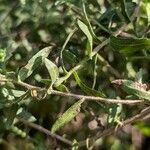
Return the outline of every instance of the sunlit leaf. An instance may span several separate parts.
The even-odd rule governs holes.
[[[59,76],[59,72],[58,68],[53,62],[46,58],[45,59],[45,65],[48,71],[51,78],[51,85],[53,85],[58,78]]]
[[[18,79],[22,81],[29,77],[33,72],[33,71],[39,67],[43,62],[45,59],[49,54],[52,48],[50,45],[49,47],[47,47],[41,50],[36,54],[28,61],[27,65],[23,67],[19,70]]]
[[[2,49],[0,49],[0,62],[3,62],[5,58],[6,54],[6,51]]]

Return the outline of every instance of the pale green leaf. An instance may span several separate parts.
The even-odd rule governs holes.
[[[53,85],[58,78],[59,76],[59,72],[58,68],[53,62],[46,58],[45,59],[45,65],[48,71],[51,78],[51,85]]]
[[[82,22],[83,21],[78,20],[77,22],[79,27],[86,36],[88,40],[88,46],[89,44],[87,51],[88,49],[87,53],[88,51],[88,55],[91,59],[92,55],[93,43],[93,39],[91,34],[87,25]]]
[[[36,54],[28,61],[27,65],[23,67],[19,70],[18,79],[22,81],[29,77],[33,72],[33,71],[39,67],[43,62],[45,59],[49,54],[52,48],[50,45],[49,47],[47,47],[41,50]]]
[[[53,133],[57,131],[62,127],[73,119],[80,111],[81,104],[82,104],[84,100],[82,99],[80,100],[71,106],[60,118],[58,118],[52,127],[51,132]]]
[[[0,49],[0,62],[4,62],[6,55],[6,50],[2,49]]]

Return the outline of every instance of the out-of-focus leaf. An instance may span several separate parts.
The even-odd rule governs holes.
[[[142,122],[138,122],[135,126],[137,128],[141,131],[143,135],[148,136],[150,136],[150,125],[147,123]]]
[[[52,127],[51,132],[53,133],[57,131],[62,127],[73,119],[80,111],[81,104],[83,103],[84,99],[82,99],[80,100],[71,106],[60,118],[58,118]]]
[[[29,112],[23,108],[22,107],[18,109],[20,110],[17,111],[17,116],[18,116],[27,120],[30,122],[32,122],[36,121],[36,118]]]
[[[118,123],[120,121],[121,117],[122,108],[122,104],[116,104],[118,105],[114,105],[110,106],[109,110],[108,121],[109,125],[114,125],[114,123]]]
[[[122,7],[122,12],[124,16],[127,20],[128,21],[130,21],[131,16],[133,13],[135,9],[136,5],[136,3],[132,2],[127,2],[127,0],[123,0],[123,4],[121,1]]]
[[[49,60],[50,59],[45,58],[45,65],[48,71],[51,78],[51,87],[53,85],[58,78],[59,76],[59,72],[58,68],[54,63]]]
[[[68,88],[63,84],[58,85],[60,86],[54,87],[58,90],[64,92],[69,92]]]
[[[88,39],[88,43],[87,46],[88,44],[87,49],[88,47],[87,52],[89,57],[92,58],[92,54],[93,44],[93,39],[88,27],[86,27],[88,26],[81,21],[79,19],[77,22],[80,29],[81,29]]]
[[[6,123],[6,128],[9,129],[13,123],[14,119],[16,116],[17,111],[18,109],[18,105],[12,105],[11,107],[7,108],[6,107],[3,111],[6,118],[7,118]]]
[[[41,50],[36,54],[28,61],[27,65],[23,67],[19,70],[18,79],[22,81],[29,77],[33,72],[33,71],[39,67],[43,62],[45,59],[49,54],[52,48],[50,45],[49,47],[47,47]]]
[[[4,62],[6,55],[6,50],[0,49],[0,62]]]
[[[92,89],[85,85],[80,79],[77,73],[78,72],[75,72],[73,73],[76,81],[79,86],[85,93],[89,95],[96,96],[105,97],[105,94],[99,91],[93,90],[95,89]]]
[[[133,52],[141,50],[150,48],[150,39],[131,39],[127,38],[129,39],[115,37],[111,36],[113,37],[110,37],[110,45],[112,46],[114,50],[118,51],[124,54],[132,54]]]
[[[150,1],[148,0],[143,0],[141,7],[142,8],[144,13],[142,14],[146,14],[147,19],[148,21],[148,25],[150,25]]]
[[[12,93],[15,97],[19,97],[23,96],[26,92],[25,91],[15,90],[12,89],[11,91]]]

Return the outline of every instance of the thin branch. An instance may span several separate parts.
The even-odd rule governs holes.
[[[114,126],[108,129],[106,129],[102,132],[103,131],[99,132],[98,133],[96,136],[90,138],[89,141],[90,142],[95,141],[100,138],[102,138],[111,134],[112,134],[118,130],[129,124],[132,124],[136,122],[144,119],[144,117],[150,114],[150,106],[146,108],[141,111],[142,112],[138,114],[128,119],[127,119],[121,123],[122,125],[123,126],[119,126],[117,129],[116,126]],[[86,140],[80,142],[79,141],[78,146],[81,147],[86,145]]]
[[[7,79],[3,78],[5,79],[0,79],[0,82],[11,82],[15,84],[26,88],[31,90],[36,89],[34,90],[44,91],[47,89],[43,88],[37,86],[31,85],[27,83],[21,81],[17,81],[9,79]]]
[[[85,98],[83,99],[87,100],[98,101],[105,103],[112,104],[116,104],[121,103],[119,104],[135,105],[141,103],[145,102],[143,101],[145,100],[136,100],[138,99],[133,100],[121,99],[122,100],[115,99],[105,98],[101,97],[89,96],[77,94],[72,93],[68,93],[54,90],[51,90],[51,94],[56,95],[68,97],[73,97],[79,99]],[[39,87],[35,86],[22,82],[18,82],[14,80],[2,79],[0,79],[0,82],[6,82],[10,81],[14,83],[24,87],[28,89],[33,90],[33,89],[45,92],[46,92],[48,91],[44,88]]]
[[[70,146],[72,146],[72,141],[69,140],[63,137],[56,134],[50,132],[50,131],[43,127],[34,123],[29,122],[26,120],[22,118],[17,118],[19,122],[21,122],[26,125],[39,131],[47,135],[51,136],[51,137],[56,139]]]
[[[72,93],[67,93],[54,90],[51,90],[51,94],[58,95],[66,97],[73,97],[79,99],[84,98],[86,100],[99,101],[104,103],[113,104],[119,104],[117,103],[124,104],[133,105],[137,104],[142,103],[145,101],[143,100],[130,100],[124,99],[120,100],[116,99],[112,99],[100,97],[90,96],[81,95]]]

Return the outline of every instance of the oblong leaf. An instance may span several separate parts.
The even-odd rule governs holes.
[[[41,50],[36,54],[28,61],[27,65],[26,65],[19,70],[18,79],[22,81],[29,77],[33,72],[33,71],[39,67],[43,62],[44,60],[49,54],[52,48],[52,46],[48,46],[50,47],[47,47]]]
[[[45,65],[48,71],[51,78],[51,85],[55,83],[55,82],[58,78],[59,76],[59,72],[58,68],[53,62],[46,58],[45,59]]]
[[[83,103],[84,99],[82,99],[80,100],[71,106],[61,117],[57,119],[53,126],[52,125],[51,132],[53,133],[57,131],[62,127],[73,119],[80,111],[81,104]]]
[[[87,43],[88,47],[87,51],[88,53],[88,55],[91,59],[92,55],[93,41],[93,40],[92,36],[87,25],[85,25],[82,21],[78,20],[77,19],[77,23],[80,29],[81,29],[88,39],[88,45]]]
[[[84,84],[80,79],[77,73],[78,72],[74,72],[73,74],[77,83],[79,86],[86,94],[94,96],[106,97],[105,94],[99,91],[92,89]]]
[[[130,54],[136,51],[143,50],[141,49],[146,49],[150,48],[150,39],[128,39],[115,37],[111,36],[113,37],[110,37],[110,44],[113,48],[114,49],[122,53],[126,54]]]

